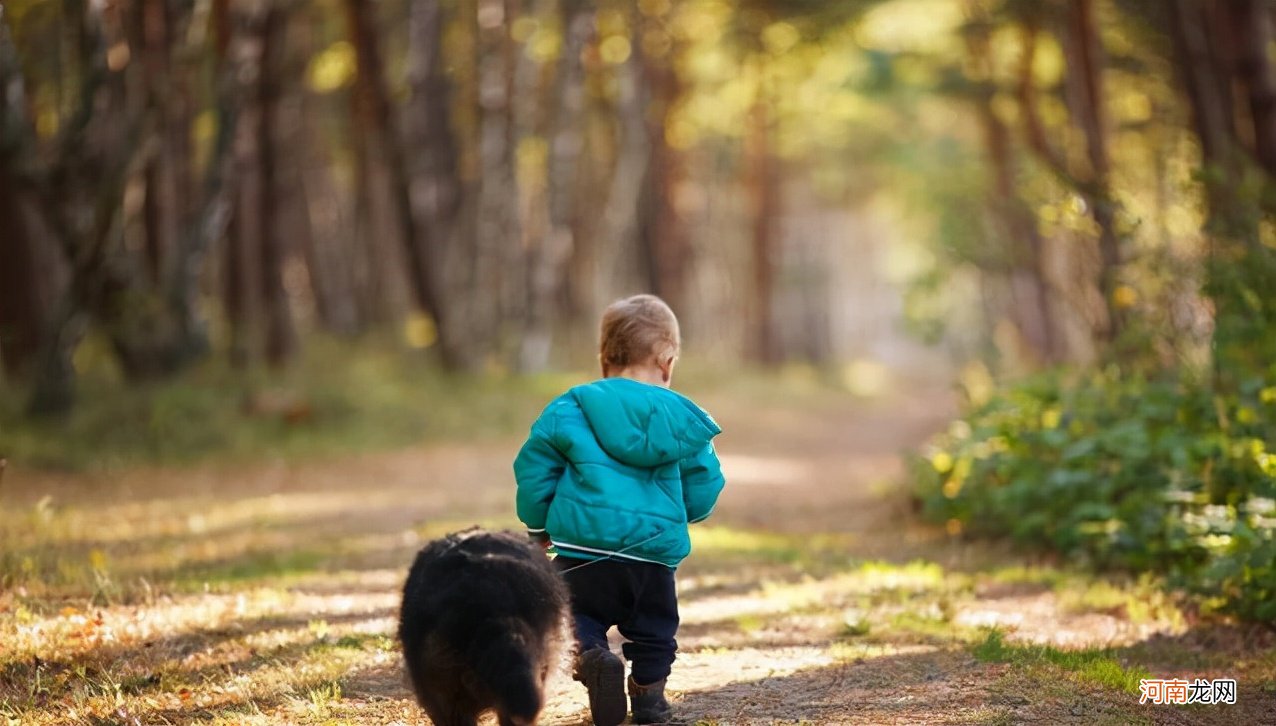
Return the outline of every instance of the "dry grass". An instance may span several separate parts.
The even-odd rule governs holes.
[[[1151,582],[1097,579],[912,526],[905,503],[884,486],[900,473],[894,455],[944,415],[925,406],[885,405],[845,400],[817,409],[708,399],[728,431],[721,445],[733,484],[710,526],[695,529],[695,552],[680,574],[682,608],[681,653],[671,684],[679,714],[696,723],[788,723],[1261,722],[1274,704],[1272,638],[1229,626],[1196,624]],[[163,469],[136,468],[99,476],[35,474],[11,468],[0,512],[0,718],[15,724],[425,724],[402,681],[394,630],[400,583],[415,549],[428,538],[471,524],[513,526],[508,466],[518,441],[503,438],[323,461]],[[1241,704],[1233,708],[1146,708],[1125,689],[1138,668],[1159,676],[1237,677]],[[546,724],[586,724],[583,693],[561,674],[554,679]],[[1005,634],[994,654],[987,644],[989,626]],[[1068,655],[1083,648],[1101,649],[1101,656]]]

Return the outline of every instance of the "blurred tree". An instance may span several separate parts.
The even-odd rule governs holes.
[[[413,212],[407,156],[396,113],[386,87],[385,72],[371,4],[365,0],[344,0],[348,29],[355,52],[358,67],[354,93],[357,128],[363,132],[385,166],[388,175],[390,199],[396,232],[405,250],[406,271],[415,302],[420,309],[431,318],[438,333],[443,364],[452,368],[464,365],[462,352],[452,336],[442,297],[439,293],[438,242],[418,222]],[[368,151],[356,146],[358,177],[362,208],[367,211],[372,205]],[[422,52],[429,53],[429,44],[417,48]]]
[[[1176,62],[1190,108],[1206,171],[1202,176],[1206,192],[1211,243],[1206,290],[1215,303],[1214,344],[1216,381],[1232,389],[1272,361],[1271,326],[1276,323],[1276,305],[1272,304],[1271,290],[1276,289],[1276,253],[1259,239],[1259,217],[1264,198],[1272,199],[1271,177],[1256,178],[1245,152],[1247,147],[1260,162],[1270,147],[1270,110],[1265,107],[1272,69],[1267,55],[1244,51],[1269,35],[1271,9],[1260,12],[1250,4],[1208,4],[1193,0],[1174,0],[1170,5],[1168,18]],[[1236,110],[1243,107],[1233,95],[1235,89],[1248,96],[1251,106],[1248,117],[1237,117]]]
[[[0,354],[5,372],[11,377],[20,378],[27,376],[40,348],[42,330],[49,324],[47,310],[62,286],[56,256],[49,255],[46,234],[39,226],[32,196],[10,170],[30,160],[31,149],[26,144],[30,142],[25,117],[25,91],[17,54],[0,9]]]
[[[1063,183],[1080,195],[1097,228],[1100,268],[1097,286],[1107,314],[1096,328],[1096,336],[1109,344],[1120,336],[1123,316],[1116,294],[1121,262],[1120,242],[1117,230],[1117,203],[1111,191],[1107,124],[1105,119],[1102,83],[1103,49],[1096,30],[1093,0],[1070,0],[1061,6],[1016,2],[1009,6],[1020,14],[1023,38],[1019,80],[1019,97],[1027,139],[1034,152]],[[1069,161],[1068,154],[1052,147],[1039,116],[1034,74],[1038,29],[1044,15],[1048,17],[1063,50],[1065,69],[1065,93],[1072,123],[1081,130],[1085,143],[1087,165],[1081,170]]]
[[[234,142],[236,166],[236,200],[234,210],[234,227],[227,244],[226,275],[227,316],[232,326],[232,361],[239,365],[250,365],[262,356],[273,366],[283,366],[295,351],[296,339],[283,279],[285,244],[280,224],[278,170],[280,166],[277,122],[284,41],[287,22],[283,8],[273,2],[263,2],[230,11],[239,14],[236,24],[239,33],[230,50],[242,64],[236,76],[242,87]]]
[[[977,263],[986,273],[1010,276],[1012,290],[1024,289],[1030,300],[1025,304],[1012,306],[1009,312],[1023,336],[1032,346],[1035,358],[1041,362],[1054,362],[1063,358],[1063,345],[1043,240],[1032,210],[1020,195],[1015,158],[1010,131],[996,110],[995,101],[997,91],[990,39],[994,28],[991,18],[977,3],[971,3],[970,20],[964,30],[972,94],[981,128],[984,148],[992,179],[987,199],[999,236],[1009,242],[1007,253],[992,256],[980,255]],[[1023,67],[1031,69],[1030,54],[1025,51]],[[1022,279],[1026,284],[1015,286],[1017,279]]]

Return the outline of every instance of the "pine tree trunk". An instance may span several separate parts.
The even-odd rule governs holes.
[[[1231,86],[1210,30],[1219,31],[1220,20],[1196,0],[1171,0],[1170,19],[1175,61],[1192,113],[1193,124],[1207,171],[1203,178],[1208,210],[1206,229],[1210,241],[1209,260],[1205,290],[1214,303],[1213,366],[1216,386],[1235,387],[1240,377],[1271,359],[1263,352],[1270,342],[1270,333],[1243,297],[1247,276],[1264,274],[1264,267],[1252,264],[1269,259],[1258,240],[1257,210],[1250,207],[1239,192],[1244,167],[1234,135]]]
[[[47,322],[45,302],[48,296],[41,292],[49,272],[41,269],[37,245],[40,241],[33,237],[29,217],[17,186],[13,184],[5,166],[6,159],[0,153],[0,361],[6,374],[12,377],[26,377],[40,349],[41,335]],[[0,104],[0,116],[5,111]]]
[[[469,250],[458,250],[462,237],[460,216],[463,200],[463,186],[459,171],[458,150],[459,142],[451,121],[453,91],[442,52],[445,19],[439,0],[419,0],[411,5],[409,20],[408,77],[410,96],[404,117],[405,137],[408,142],[414,218],[419,220],[418,244],[436,289],[433,294],[443,299],[445,268]],[[477,365],[464,304],[436,304],[433,313],[441,359],[447,367],[455,369],[473,368]]]
[[[634,270],[643,270],[641,212],[645,182],[652,156],[645,117],[648,107],[648,89],[644,77],[644,67],[638,53],[634,51],[617,72],[617,109],[618,123],[617,156],[594,252],[598,268],[595,280],[594,301],[601,304],[613,297],[630,291],[650,281],[636,278]],[[641,34],[635,28],[630,41],[636,49],[641,41]]]
[[[780,362],[780,348],[775,326],[774,295],[779,254],[775,224],[780,211],[779,180],[771,143],[772,129],[771,99],[767,91],[761,89],[748,119],[746,150],[749,161],[750,206],[752,254],[752,287],[746,303],[749,325],[748,357],[763,365],[773,365]]]
[[[1031,299],[1026,305],[1016,305],[1008,313],[1032,348],[1040,362],[1056,362],[1064,356],[1064,350],[1050,285],[1045,253],[1045,243],[1040,234],[1035,217],[1018,193],[1015,181],[1013,152],[1009,130],[994,110],[990,48],[987,28],[981,26],[967,36],[967,51],[979,77],[979,84],[976,90],[976,105],[993,182],[990,192],[989,207],[1007,239],[1012,241],[1012,255],[1008,262],[1012,276],[1018,273],[1031,282],[1027,285]],[[1025,51],[1024,67],[1030,69],[1030,51]],[[1029,123],[1029,137],[1033,136],[1033,126]],[[1047,147],[1042,146],[1038,153],[1046,153]],[[1026,106],[1032,98],[1023,99]],[[1000,274],[1005,270],[989,270]]]
[[[1116,203],[1112,196],[1102,80],[1103,48],[1096,29],[1093,0],[1075,0],[1068,4],[1068,16],[1062,44],[1066,61],[1068,95],[1073,117],[1085,136],[1090,172],[1080,191],[1086,199],[1099,232],[1100,271],[1098,289],[1103,298],[1107,315],[1107,324],[1102,331],[1102,338],[1109,343],[1118,338],[1125,324],[1122,309],[1117,305],[1115,292],[1119,281],[1121,256],[1116,228]]]
[[[564,41],[564,47],[553,73],[548,95],[540,100],[538,138],[548,141],[543,180],[535,199],[529,200],[532,215],[541,215],[537,235],[524,230],[528,252],[527,311],[519,362],[519,369],[527,373],[548,367],[553,334],[551,322],[559,292],[565,287],[564,276],[567,264],[576,246],[577,211],[580,159],[584,144],[585,96],[582,52],[592,33],[592,15],[585,0],[567,0],[563,3],[545,2],[541,5],[558,6]]]
[[[676,311],[684,307],[689,268],[692,261],[689,242],[676,200],[676,191],[686,176],[684,154],[669,143],[667,133],[672,115],[685,90],[674,64],[672,49],[660,57],[647,56],[641,51],[642,39],[636,39],[633,52],[641,61],[650,104],[644,114],[647,124],[646,134],[650,153],[644,187],[640,239],[646,265],[648,289],[668,302]]]
[[[278,6],[272,4],[266,9],[261,32],[262,46],[258,87],[258,101],[260,108],[257,133],[259,146],[260,194],[258,198],[260,226],[259,262],[262,304],[265,316],[264,345],[266,360],[272,367],[283,367],[296,353],[297,340],[284,281],[284,265],[287,249],[281,227],[279,198],[277,121],[280,99],[280,77],[286,30],[286,18]]]
[[[442,298],[438,293],[439,283],[435,266],[435,241],[421,228],[414,216],[405,148],[398,127],[397,115],[390,102],[385,83],[384,70],[371,5],[367,0],[345,0],[349,32],[358,63],[357,92],[371,128],[371,137],[385,163],[390,188],[389,195],[395,225],[404,247],[408,278],[415,302],[434,321],[442,341],[451,336]],[[444,343],[440,348],[444,364],[452,368],[460,364],[450,355],[451,347]]]
[[[471,323],[485,353],[497,352],[505,342],[516,308],[523,307],[518,292],[525,263],[519,245],[518,194],[514,171],[512,86],[514,73],[509,38],[511,6],[506,0],[479,0],[477,9],[478,37],[475,60],[478,69],[479,129],[479,179],[475,233],[473,244],[477,288],[488,292],[474,297]]]

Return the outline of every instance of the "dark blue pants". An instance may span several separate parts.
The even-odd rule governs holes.
[[[677,646],[675,638],[679,620],[673,570],[663,565],[617,559],[592,561],[560,556],[555,561],[570,589],[576,636],[580,652],[595,648],[608,648],[607,631],[614,625],[628,642],[623,645],[624,657],[632,663],[631,674],[638,684],[647,685],[665,678],[670,674]]]

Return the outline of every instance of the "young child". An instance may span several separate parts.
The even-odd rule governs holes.
[[[653,295],[638,295],[614,302],[603,314],[600,347],[601,380],[574,387],[551,403],[540,416],[514,463],[518,514],[532,537],[557,550],[556,562],[570,589],[578,649],[574,677],[587,687],[593,721],[600,726],[615,726],[626,718],[624,663],[608,649],[607,630],[615,625],[626,640],[622,651],[633,667],[628,683],[634,723],[662,723],[672,716],[663,690],[675,656],[679,617],[673,571],[690,551],[688,524],[708,517],[725,482],[711,441],[721,430],[714,420],[691,400],[669,389],[680,346],[679,324],[669,306]]]

